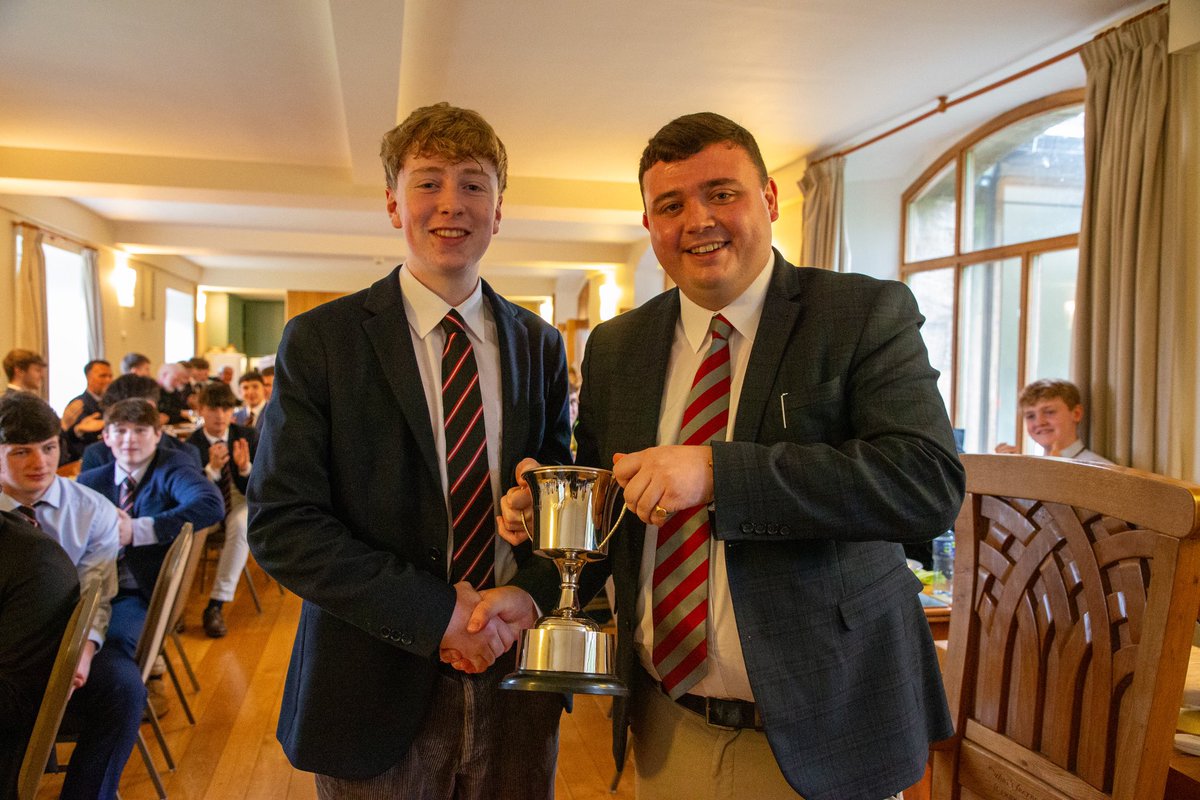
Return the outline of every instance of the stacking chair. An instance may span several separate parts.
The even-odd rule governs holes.
[[[957,734],[934,748],[933,793],[934,800],[1141,800],[1162,799],[1200,592],[1200,487],[1135,470],[1040,457],[999,455],[964,455],[968,495],[957,522],[954,597],[945,679]]]
[[[201,563],[201,587],[207,585],[206,581],[207,567],[210,562],[214,563],[219,560],[220,552],[224,545],[226,533],[224,522],[220,522],[210,528],[210,533],[207,537],[204,554]],[[242,571],[242,576],[245,581],[250,593],[257,612],[262,614],[262,607],[257,590],[249,570],[247,562]]]
[[[164,640],[174,607],[178,602],[188,556],[191,551],[193,536],[193,527],[191,523],[185,523],[180,533],[170,547],[162,564],[150,601],[144,626],[135,651],[135,661],[139,666],[143,682],[148,681],[155,659],[162,649]],[[165,800],[167,796],[158,771],[153,762],[143,737],[139,731],[137,745],[160,799]],[[161,749],[169,770],[174,770],[174,761],[155,715],[147,702],[146,715]]]
[[[197,568],[205,549],[207,538],[216,526],[209,526],[195,533],[184,566],[179,591],[171,610],[161,652],[167,671],[190,724],[195,724],[195,719],[172,662],[167,653],[166,641],[168,637],[174,644],[177,654],[190,680],[193,690],[197,692],[201,689],[198,680],[180,640],[177,627],[185,608],[187,595],[195,579]]]
[[[25,751],[18,778],[18,800],[33,800],[51,754],[71,691],[72,681],[100,601],[100,582],[96,581],[85,588],[65,629],[37,715],[31,737]]]

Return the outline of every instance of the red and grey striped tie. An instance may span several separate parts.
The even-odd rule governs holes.
[[[706,674],[710,521],[706,504],[678,510],[659,528],[652,585],[654,644],[652,659],[665,691],[674,700],[685,693]],[[724,441],[728,425],[731,376],[728,340],[733,326],[719,314],[714,316],[710,325],[712,339],[709,349],[698,370],[689,393],[678,440],[681,445],[705,445],[714,440]]]
[[[439,324],[447,336],[442,358],[442,393],[446,448],[446,463],[452,521],[454,549],[450,567],[450,583],[466,580],[478,590],[494,585],[494,550],[495,524],[483,408],[477,365],[463,319],[456,310],[452,309]]]
[[[127,476],[120,485],[118,496],[118,507],[127,514],[132,515],[137,483],[132,476]]]

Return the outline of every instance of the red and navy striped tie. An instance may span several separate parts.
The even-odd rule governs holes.
[[[706,674],[710,522],[706,504],[679,510],[659,527],[652,584],[654,643],[652,659],[665,691],[673,700],[684,694]],[[711,344],[694,378],[681,424],[679,443],[683,445],[707,445],[711,440],[724,441],[728,424],[731,377],[728,341],[733,326],[719,313],[711,321]]]
[[[494,586],[494,552],[495,522],[482,401],[477,364],[463,319],[453,308],[439,324],[447,337],[442,356],[442,393],[446,451],[446,463],[454,546],[450,569],[450,582],[467,581],[478,590]]]

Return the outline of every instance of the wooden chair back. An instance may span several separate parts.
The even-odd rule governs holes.
[[[162,646],[163,639],[168,629],[168,623],[179,596],[184,574],[184,568],[191,550],[194,528],[190,522],[185,524],[167,552],[159,572],[148,608],[144,626],[135,651],[135,661],[140,668],[143,682],[148,680],[155,660]]]
[[[938,799],[1105,800],[1162,799],[1200,593],[1200,487],[1136,470],[1033,456],[964,455],[968,495],[957,521],[953,604],[945,679],[957,734],[934,753],[933,797]]]
[[[212,525],[195,532],[183,569],[182,578],[176,600],[172,607],[166,630],[167,633],[174,630],[182,615],[186,604],[186,597],[194,582],[199,564],[206,548],[206,543],[211,532],[218,526]]]
[[[84,589],[64,631],[19,772],[17,797],[21,800],[31,800],[35,797],[41,778],[45,771],[71,692],[72,681],[100,601],[101,586],[99,581],[93,581]]]

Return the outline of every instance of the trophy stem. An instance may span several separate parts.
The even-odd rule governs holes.
[[[556,609],[552,612],[552,616],[570,619],[581,617],[581,607],[578,600],[578,589],[579,575],[586,562],[583,551],[567,551],[563,557],[554,559],[560,575],[560,597]]]

